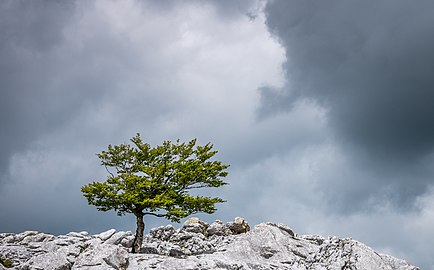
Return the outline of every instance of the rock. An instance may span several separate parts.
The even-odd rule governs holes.
[[[196,233],[202,233],[206,232],[207,227],[208,229],[209,224],[200,220],[196,217],[192,217],[185,221],[181,229],[181,231],[191,232]]]
[[[71,237],[81,238],[85,238],[89,237],[89,233],[85,231],[81,231],[83,232],[71,232],[67,234],[66,235],[66,236]]]
[[[107,264],[115,269],[126,269],[128,265],[129,262],[128,257],[128,253],[125,249],[119,248],[112,253],[108,256],[103,258],[103,259]]]
[[[7,243],[11,243],[15,242],[15,236],[13,235],[9,235],[7,236],[4,238],[3,238],[2,242]]]
[[[207,229],[207,232],[208,236],[216,235],[221,236],[227,236],[231,234],[231,230],[221,221],[219,220],[217,220],[211,224]]]
[[[116,231],[115,229],[112,229],[108,230],[97,235],[94,235],[99,238],[103,241],[105,241],[111,237]]]
[[[120,244],[122,240],[130,236],[132,236],[132,232],[126,232],[121,231],[114,233],[111,237],[107,239],[104,243],[109,244],[116,244],[114,245]]]
[[[246,221],[242,218],[240,217],[236,217],[234,221],[235,222],[231,222],[226,225],[228,228],[232,233],[233,234],[238,234],[245,233],[249,231],[250,231],[250,227]]]
[[[400,259],[387,255],[380,254],[363,244],[350,238],[325,237],[314,235],[297,235],[285,224],[264,223],[257,225],[251,230],[247,222],[241,217],[225,224],[219,220],[210,225],[195,218],[187,221],[181,228],[177,229],[170,225],[153,229],[144,237],[143,246],[140,254],[127,253],[134,236],[131,232],[126,232],[111,230],[92,236],[85,232],[72,232],[65,235],[54,236],[42,233],[30,231],[18,234],[0,234],[0,257],[13,261],[13,268],[6,268],[0,264],[0,269],[29,270],[67,270],[146,269],[195,269],[200,270],[227,269],[262,270],[289,269],[298,270],[317,269],[343,269],[360,270],[364,269],[387,270],[418,270],[418,268]]]
[[[117,246],[108,244],[98,244],[100,245],[91,246],[87,248],[84,252],[79,255],[71,269],[73,270],[76,269],[96,270],[103,269],[126,269],[128,262],[128,252],[122,247]]]
[[[0,257],[13,261],[14,265],[18,265],[28,260],[37,253],[34,251],[24,246],[18,245],[3,245],[1,246],[0,247]]]
[[[32,242],[40,242],[54,240],[54,236],[49,234],[41,233],[36,233],[38,234],[26,236],[20,243],[23,244],[28,244]]]
[[[268,222],[265,224],[272,226],[274,226],[289,234],[290,236],[294,237],[295,235],[294,233],[289,226],[286,225],[281,223],[276,224],[274,223]]]
[[[141,252],[139,253],[148,254],[159,254],[158,245],[157,243],[145,243],[142,245]]]
[[[32,236],[39,234],[39,232],[35,231],[26,231],[24,232],[19,234],[15,236],[15,241],[18,242],[22,241],[23,239],[27,237]]]
[[[126,248],[132,248],[134,240],[134,235],[133,235],[125,237],[121,240],[120,244]]]
[[[23,264],[18,268],[21,270],[38,270],[42,269],[47,270],[69,270],[73,264],[68,259],[65,253],[61,252],[55,252],[53,253],[47,253],[35,256],[30,259]]]
[[[150,235],[154,238],[159,239],[165,241],[169,239],[175,232],[175,230],[173,226],[169,224],[170,225],[164,226],[166,227],[161,226],[157,228],[154,228],[150,230]]]

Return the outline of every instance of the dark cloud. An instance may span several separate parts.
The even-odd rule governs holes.
[[[238,18],[240,14],[245,15],[255,16],[259,13],[261,5],[265,1],[257,0],[189,0],[188,3],[199,6],[205,6],[211,4],[215,7],[218,14],[220,18],[225,19]],[[158,9],[161,11],[166,11],[170,9],[175,9],[180,7],[185,3],[175,0],[167,0],[165,1],[147,1],[146,4]]]
[[[390,28],[377,14],[386,13],[386,4],[377,3],[370,20],[365,19],[367,7],[360,3],[360,16],[350,2],[337,6],[313,2],[274,2],[267,7],[268,26],[285,47],[288,58],[285,68],[288,84],[282,88],[263,87],[261,101],[257,91],[258,86],[283,84],[281,64],[284,60],[284,50],[268,33],[260,8],[263,1],[140,1],[1,1],[0,6],[0,125],[0,168],[10,179],[0,175],[0,232],[8,231],[39,230],[57,234],[75,230],[87,230],[93,234],[112,227],[121,230],[134,230],[134,218],[118,217],[113,213],[100,213],[86,202],[80,191],[81,186],[92,181],[103,181],[107,175],[95,154],[105,149],[108,144],[126,143],[138,131],[152,146],[166,140],[199,138],[200,143],[212,142],[219,152],[218,158],[231,165],[227,181],[231,184],[221,189],[206,191],[227,200],[214,215],[200,215],[210,223],[217,218],[227,221],[238,215],[245,217],[252,225],[264,221],[284,222],[294,227],[298,233],[345,234],[377,246],[393,245],[394,254],[412,254],[414,260],[424,261],[428,242],[414,237],[414,230],[432,236],[432,193],[419,198],[427,200],[419,205],[420,211],[390,206],[393,200],[404,202],[420,193],[433,173],[434,154],[421,159],[423,152],[410,144],[402,152],[393,141],[389,146],[379,143],[389,129],[383,128],[381,117],[391,120],[393,114],[374,118],[382,133],[371,133],[359,139],[349,131],[360,126],[352,126],[349,119],[358,116],[362,127],[372,126],[364,110],[366,103],[372,103],[372,114],[390,103],[375,98],[373,88],[386,100],[389,86],[399,86],[406,76],[390,82],[385,80],[376,63],[384,58],[384,51],[390,52],[390,64],[410,44],[420,44],[416,57],[425,44],[405,39],[399,47],[383,48],[391,42],[381,34]],[[373,151],[376,140],[388,155],[396,159],[387,164],[384,157],[373,159]],[[413,21],[404,31],[418,38],[423,28]],[[407,54],[406,62],[413,65],[409,77],[413,78],[422,67]],[[337,35],[347,27],[354,28],[352,21],[360,21],[360,31],[348,31],[348,35]],[[407,94],[408,103],[396,100],[393,104],[417,104],[421,98]],[[146,221],[147,228],[167,223],[159,218]],[[258,122],[254,111],[262,100],[263,117]],[[419,19],[429,21],[428,10],[418,9]],[[411,151],[418,165],[407,166]],[[410,7],[401,13],[405,18],[417,9]],[[396,242],[396,233],[408,240],[403,244]],[[401,74],[396,66],[386,74]],[[335,43],[328,42],[329,33],[336,36]],[[410,227],[400,226],[411,218]],[[369,22],[384,25],[369,28]],[[395,139],[414,136],[406,133]],[[396,17],[397,10],[391,9],[389,13]],[[423,139],[430,148],[431,140]],[[371,39],[370,28],[376,33]],[[301,8],[289,5],[308,5]],[[335,22],[344,19],[351,23]],[[394,114],[407,115],[398,110]],[[406,86],[399,91],[407,93]]]
[[[104,17],[102,7],[95,7],[101,2],[93,1],[9,1],[2,1],[0,5],[0,33],[2,37],[0,41],[0,122],[1,126],[0,135],[0,182],[4,182],[8,179],[10,160],[16,154],[24,151],[41,138],[68,125],[77,118],[103,109],[107,97],[122,96],[123,87],[136,75],[140,64],[140,58],[135,57],[136,49],[128,46]],[[131,105],[138,101],[125,96],[118,98],[117,103],[111,106],[111,110],[117,110],[127,103]],[[93,126],[82,127],[82,123],[76,126],[75,134],[83,133],[83,128],[95,129]],[[155,106],[148,106],[141,111],[146,115],[152,112]],[[155,76],[149,64],[147,68],[148,77]],[[142,55],[152,61],[152,52]],[[134,86],[134,91],[140,92],[140,87]],[[92,137],[99,137],[98,130]],[[164,110],[164,106],[160,104],[160,111]]]
[[[330,121],[346,139],[361,145],[376,154],[395,155],[406,158],[414,158],[431,152],[434,141],[434,127],[431,123],[434,119],[434,54],[432,50],[434,44],[433,23],[434,4],[430,1],[419,1],[410,3],[406,1],[384,1],[380,3],[375,1],[351,2],[342,3],[338,1],[325,2],[307,1],[300,2],[290,1],[272,1],[267,6],[267,25],[285,47],[288,60],[285,67],[289,83],[283,98],[286,102],[277,103],[278,107],[288,106],[293,100],[301,98],[314,99],[329,109]],[[263,90],[264,103],[275,105],[278,98],[269,91]]]
[[[0,166],[1,180],[5,179],[8,163],[11,155],[15,152],[26,148],[30,141],[56,123],[61,123],[65,116],[63,112],[68,110],[64,106],[61,111],[53,105],[59,96],[51,93],[55,79],[52,64],[47,53],[62,41],[62,30],[71,18],[70,14],[74,7],[70,2],[52,1],[1,1],[0,6],[0,33],[2,37],[0,41],[0,122],[1,126],[0,137]]]
[[[405,171],[413,173],[424,169],[422,163],[434,149],[434,54],[432,49],[434,45],[434,3],[430,1],[409,2],[405,1],[344,1],[271,1],[266,5],[267,25],[273,34],[285,48],[287,60],[284,66],[288,83],[282,90],[265,87],[261,89],[262,100],[261,117],[285,110],[291,109],[295,100],[310,100],[327,109],[328,124],[333,128],[336,138],[349,156],[358,157],[359,167],[366,168],[374,172],[370,178],[361,181],[372,188],[360,189],[351,180],[347,186],[366,200],[370,190],[392,187],[398,189],[398,202],[405,198],[413,198],[424,191],[427,185],[433,183],[429,174],[401,174]]]
[[[277,69],[276,57],[270,60],[268,48],[280,50],[276,43],[269,38],[263,23],[258,20],[252,22],[239,10],[221,21],[219,17],[233,9],[226,3],[193,1],[173,4],[172,9],[159,5],[160,1],[31,1],[3,1],[0,5],[0,29],[2,38],[0,42],[0,119],[2,127],[0,131],[0,214],[0,231],[19,231],[30,229],[62,233],[72,230],[104,230],[106,225],[123,228],[135,226],[112,215],[105,219],[97,217],[95,208],[88,206],[80,191],[81,186],[91,181],[103,180],[106,176],[95,155],[109,144],[126,143],[136,132],[140,132],[145,140],[152,144],[158,144],[167,139],[190,139],[196,137],[203,142],[229,142],[237,147],[227,129],[246,134],[242,121],[251,114],[255,93],[248,97],[248,103],[242,91],[250,93],[268,74],[268,70]],[[243,80],[239,81],[239,63],[256,60],[251,56],[261,57],[264,67],[273,67],[267,70],[241,70]],[[248,79],[252,71],[258,73],[254,80]],[[246,49],[244,43],[253,44],[250,40],[259,41]],[[221,73],[221,64],[226,67]]]

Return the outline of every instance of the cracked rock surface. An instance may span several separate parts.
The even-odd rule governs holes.
[[[238,217],[232,222],[225,223],[218,221],[210,224],[191,217],[179,230],[170,225],[152,229],[149,234],[145,235],[141,253],[137,254],[130,253],[134,235],[130,232],[117,231],[113,229],[96,235],[90,235],[86,232],[72,232],[65,235],[56,236],[40,232],[28,231],[19,234],[5,233],[0,234],[0,270],[8,269],[25,270],[62,270],[87,269],[91,270],[114,269],[183,269],[187,270],[224,269],[266,270],[279,269],[318,269],[340,270],[344,269],[383,270],[416,270],[420,269],[403,260],[387,255],[379,254],[367,246],[350,238],[324,237],[313,235],[297,235],[287,226],[282,224],[264,223],[255,226],[252,230],[244,219]],[[6,261],[9,265],[3,265]]]

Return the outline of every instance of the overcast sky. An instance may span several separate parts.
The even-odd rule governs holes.
[[[25,1],[3,0],[0,6],[0,232],[36,230],[57,234],[84,230],[95,233],[111,228],[135,231],[134,218],[96,211],[95,207],[89,206],[80,191],[81,186],[90,182],[105,180],[106,172],[95,155],[111,144],[127,143],[138,131],[146,142],[155,145],[165,140],[197,138],[201,144],[212,142],[219,152],[217,158],[230,165],[229,185],[210,192],[227,200],[214,215],[198,215],[209,222],[218,219],[228,221],[240,215],[253,225],[265,221],[286,223],[300,234],[316,234],[352,237],[378,250],[410,261],[423,269],[434,269],[434,248],[430,239],[434,239],[434,4],[432,0],[299,1],[151,1],[139,0],[111,1]],[[147,228],[168,224],[164,219],[146,219]]]

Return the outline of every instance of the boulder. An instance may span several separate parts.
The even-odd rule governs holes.
[[[181,231],[183,231],[195,233],[202,233],[206,232],[206,231],[209,226],[209,224],[203,221],[196,217],[192,217],[185,221],[182,227],[181,226]]]
[[[85,231],[81,231],[83,232],[70,232],[67,234],[65,235],[69,237],[83,238],[87,238],[89,237],[89,233]]]
[[[0,257],[6,259],[7,259],[12,261],[14,265],[18,265],[24,263],[37,253],[33,250],[30,249],[25,246],[21,245],[12,245],[6,244],[8,245],[4,245],[0,246]]]
[[[131,231],[126,232],[120,231],[115,233],[114,233],[111,237],[107,239],[104,243],[109,244],[114,244],[116,245],[121,243],[123,239],[128,238],[134,238],[134,237]]]
[[[212,235],[223,236],[227,236],[231,234],[231,230],[221,221],[219,220],[217,220],[211,224],[207,229],[207,232],[208,236],[214,236]]]
[[[34,256],[19,267],[18,269],[23,270],[38,270],[42,269],[47,270],[67,270],[71,269],[72,262],[64,252],[55,252],[51,253],[46,253],[39,255]]]
[[[107,244],[90,245],[86,250],[79,255],[71,269],[73,270],[77,269],[88,270],[117,269],[125,269],[128,265],[128,253],[126,249],[122,247],[114,245]]]
[[[248,224],[244,219],[245,218],[238,217],[237,216],[233,222],[230,222],[226,225],[228,229],[233,233],[231,234],[238,234],[245,233],[249,231],[250,231],[250,227]]]
[[[112,229],[108,230],[96,235],[95,236],[99,238],[103,241],[105,241],[110,238],[114,233],[115,235],[116,230],[115,229]]]
[[[170,225],[164,226],[166,227],[161,226],[150,230],[150,235],[154,238],[159,239],[164,241],[169,240],[171,236],[175,234],[176,231],[175,230],[173,226],[169,224]]]

